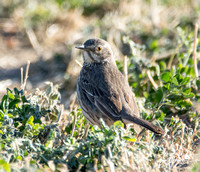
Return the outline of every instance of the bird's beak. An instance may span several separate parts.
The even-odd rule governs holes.
[[[85,50],[87,49],[85,45],[79,45],[81,46],[77,46],[74,48]]]

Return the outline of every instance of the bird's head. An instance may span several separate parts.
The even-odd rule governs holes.
[[[83,52],[84,63],[88,64],[93,63],[99,63],[107,61],[112,62],[114,61],[113,54],[112,50],[108,42],[105,41],[101,39],[97,39],[98,38],[94,39],[90,39],[83,43],[85,44],[78,46],[75,47],[84,51]]]

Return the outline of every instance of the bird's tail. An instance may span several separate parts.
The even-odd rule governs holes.
[[[140,118],[134,115],[132,116],[128,115],[124,115],[126,116],[123,116],[123,120],[127,120],[127,121],[135,123],[139,125],[148,129],[156,134],[160,135],[164,134],[164,131],[161,127],[157,126],[150,122]]]

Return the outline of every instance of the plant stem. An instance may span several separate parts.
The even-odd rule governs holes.
[[[158,86],[152,77],[149,70],[147,71],[147,75],[155,90],[159,87]]]
[[[124,56],[123,67],[123,73],[126,80],[128,81],[128,74],[127,61],[127,56]]]
[[[198,29],[198,24],[195,24],[195,28],[194,39],[194,43],[193,54],[194,68],[195,73],[195,77],[198,78],[198,70],[197,66],[196,53],[197,46],[198,40],[197,41]]]

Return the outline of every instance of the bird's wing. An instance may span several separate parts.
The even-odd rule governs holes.
[[[78,89],[82,89],[83,93],[84,91],[87,97],[89,99],[87,100],[94,101],[90,103],[94,103],[96,106],[102,113],[110,118],[115,121],[117,120],[121,120],[120,112],[122,108],[122,105],[120,97],[117,92],[118,91],[114,91],[111,87],[110,89],[105,89],[100,85],[98,85],[94,83],[89,82],[86,80],[79,83],[81,84]]]

